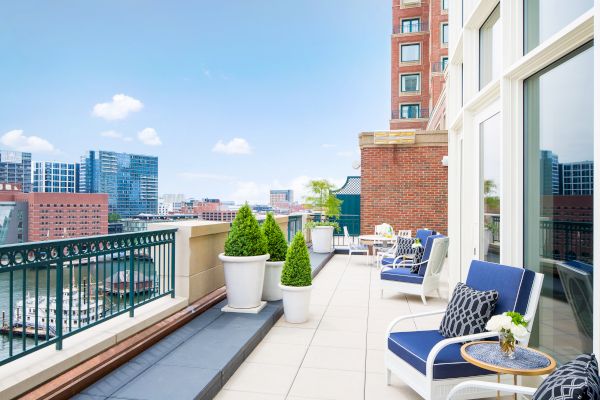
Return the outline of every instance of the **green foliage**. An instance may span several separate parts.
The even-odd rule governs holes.
[[[526,327],[529,323],[525,320],[524,316],[517,312],[511,311],[513,312],[505,312],[504,314],[512,319],[512,323],[518,326],[519,325]]]
[[[326,180],[314,180],[309,182],[308,187],[313,195],[306,197],[306,201],[314,211],[322,212],[326,217],[331,218],[338,217],[341,212],[341,207],[342,201],[333,194],[331,193],[334,188],[333,184]]]
[[[282,230],[277,223],[272,213],[268,213],[266,218],[262,225],[262,229],[267,241],[267,246],[270,257],[269,261],[285,261],[288,248],[287,242]]]
[[[332,221],[309,221],[311,222],[307,222],[306,226],[308,229],[312,229],[319,226],[333,226],[336,232],[340,230],[340,227],[338,222]]]
[[[117,213],[110,213],[108,216],[108,221],[109,223],[118,222],[121,218],[119,214]]]
[[[296,234],[288,250],[286,260],[283,267],[281,278],[281,284],[287,286],[299,287],[306,286],[310,286],[312,283],[312,272],[309,254],[303,234],[299,230]]]
[[[247,203],[238,210],[225,244],[225,256],[235,256],[239,257],[264,255],[268,253],[267,246],[267,241],[264,234]]]

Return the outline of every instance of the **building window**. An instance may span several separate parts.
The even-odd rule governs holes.
[[[412,74],[408,75],[402,75],[401,78],[401,92],[418,92],[420,89],[420,75],[418,74]]]
[[[590,84],[594,79],[593,47],[590,43],[557,61],[524,81],[524,157],[523,264],[545,275],[544,284],[530,344],[550,352],[560,363],[573,359],[576,355],[593,351],[593,281],[592,276],[594,255],[593,236],[593,191],[585,193],[573,192],[566,178],[571,177],[575,166],[587,165],[593,167],[594,132],[593,128],[594,88]],[[576,95],[565,101],[565,88]]]
[[[418,18],[414,18],[412,19],[406,19],[402,20],[402,33],[404,33],[419,32],[420,28],[420,19]]]
[[[442,10],[448,10],[448,0],[441,0],[441,6]]]
[[[591,0],[571,0],[566,3],[560,0],[524,0],[523,8],[524,12],[524,55],[564,27],[593,7],[595,1]]]
[[[409,119],[420,118],[420,105],[418,104],[405,104],[400,106],[400,118],[403,119]]]
[[[480,28],[479,33],[479,87],[480,89],[499,76],[500,66],[501,62],[500,58],[501,50],[500,46],[501,42],[500,22],[500,7],[497,6]]]
[[[447,68],[448,62],[448,57],[445,56],[441,58],[441,61],[442,71],[446,71],[444,70]]]
[[[446,44],[447,46],[449,38],[448,25],[447,23],[443,23],[441,27],[441,40],[442,44]]]
[[[500,178],[501,172],[501,161],[499,149],[501,148],[501,121],[500,114],[496,114],[479,125],[480,136],[480,162],[481,174],[480,187],[481,215],[480,215],[482,239],[480,245],[480,258],[496,263],[500,262],[500,215],[501,209],[500,204],[501,182]]]
[[[407,45],[401,45],[401,62],[416,62],[420,61],[420,44],[409,44]]]

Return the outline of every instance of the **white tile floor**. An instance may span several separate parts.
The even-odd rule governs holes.
[[[284,399],[325,399],[404,400],[421,399],[418,395],[398,379],[393,378],[391,387],[386,385],[383,357],[385,346],[385,331],[390,321],[397,316],[426,310],[444,308],[446,300],[430,298],[427,306],[423,305],[419,297],[385,293],[380,299],[379,276],[377,269],[366,265],[366,256],[353,256],[351,264],[347,265],[347,255],[336,255],[324,268],[314,280],[311,298],[311,317],[305,324],[289,324],[282,318],[231,378],[215,399],[221,400]],[[400,323],[399,327],[406,330],[423,329],[436,329],[441,317],[421,320],[416,327],[413,322]],[[442,295],[447,297],[447,290],[442,290]]]

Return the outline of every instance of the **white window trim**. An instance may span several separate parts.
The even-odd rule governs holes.
[[[399,96],[412,96],[421,94],[422,77],[420,72],[407,72],[405,73],[400,73],[399,86]],[[418,75],[419,82],[418,83],[418,90],[416,91],[402,91],[402,77],[405,76],[410,76],[412,75]]]
[[[400,65],[420,65],[422,61],[423,56],[422,51],[423,53],[423,47],[422,42],[418,42],[399,43],[399,57]],[[415,61],[403,61],[402,58],[402,47],[405,46],[409,46],[412,45],[419,45],[419,60]]]

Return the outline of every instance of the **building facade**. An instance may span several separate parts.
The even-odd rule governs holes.
[[[270,190],[270,200],[269,204],[274,207],[282,204],[283,203],[290,205],[294,202],[294,197],[293,190]]]
[[[449,168],[449,235],[451,239],[449,258],[450,286],[466,278],[471,259],[497,260],[503,264],[528,268],[544,274],[544,283],[530,345],[551,353],[561,364],[584,352],[600,352],[600,275],[592,272],[599,267],[594,253],[599,244],[600,236],[594,225],[598,217],[599,198],[594,193],[595,180],[593,166],[600,153],[600,67],[600,53],[593,39],[599,35],[600,5],[590,0],[570,1],[567,7],[555,1],[528,0],[518,1],[450,1],[450,48],[447,87],[447,105]],[[485,232],[491,228],[491,209],[498,227],[494,244],[497,254],[488,251]]]
[[[158,214],[158,158],[153,156],[140,155],[107,151],[91,151],[82,158],[80,172],[80,191],[84,193],[107,193],[109,197],[109,213],[115,213],[124,218],[132,217],[142,214]]]
[[[392,0],[393,31],[391,39],[391,111],[390,130],[424,130],[428,127],[430,113],[441,100],[445,79],[444,73],[448,62],[448,12],[449,0]],[[438,124],[435,129],[445,129],[444,124]]]
[[[56,193],[79,193],[79,177],[80,167],[78,163],[53,162],[47,161],[39,161],[35,163],[33,175],[33,192]]]
[[[11,184],[19,184],[23,192],[31,192],[32,188],[31,179],[32,168],[31,161],[31,153],[5,150],[0,150],[0,183]]]

